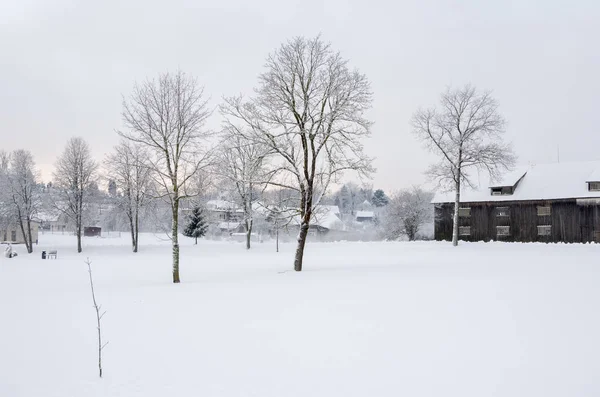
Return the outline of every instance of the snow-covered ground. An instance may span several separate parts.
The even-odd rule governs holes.
[[[307,247],[304,273],[290,271],[294,246],[286,243],[277,254],[272,243],[258,244],[248,253],[240,243],[202,241],[195,247],[190,239],[182,240],[181,285],[171,285],[169,243],[147,234],[142,237],[140,254],[130,253],[126,234],[120,239],[85,239],[84,254],[76,254],[74,237],[42,235],[36,254],[26,255],[21,247],[15,247],[20,255],[14,259],[0,258],[0,397],[187,396],[329,396],[600,396],[600,245],[486,244],[463,244],[454,250],[448,243],[312,243]],[[103,322],[104,338],[110,342],[104,352],[104,379],[97,379],[95,318],[84,260],[88,255],[93,261],[97,298],[107,312]],[[40,260],[41,249],[58,248],[59,260]]]

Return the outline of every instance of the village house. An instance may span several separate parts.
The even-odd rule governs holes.
[[[600,161],[590,162],[543,164],[518,169],[509,173],[498,183],[487,184],[477,190],[466,190],[461,193],[461,201],[459,209],[459,239],[470,241],[488,241],[493,240],[527,242],[600,242]],[[435,240],[452,240],[454,195],[451,191],[446,194],[438,194],[433,200],[435,207]]]
[[[6,225],[0,225],[0,236],[2,243],[21,244],[25,244],[25,239],[22,231],[20,225],[16,224],[10,224]],[[31,228],[32,240],[35,244],[38,240],[38,236],[39,224],[37,221],[31,221]]]
[[[42,233],[45,231],[52,234],[57,233],[61,233],[63,234],[70,231],[68,217],[59,211],[55,210],[53,211],[42,211],[38,213],[37,218],[40,222],[40,228],[42,229]]]

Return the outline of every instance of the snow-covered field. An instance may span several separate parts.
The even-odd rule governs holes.
[[[454,250],[448,243],[312,243],[307,247],[304,273],[291,272],[294,245],[287,244],[276,254],[272,243],[257,244],[249,253],[238,243],[201,241],[196,247],[189,238],[182,241],[181,285],[171,285],[169,243],[148,234],[142,237],[140,254],[130,254],[126,234],[120,239],[85,239],[84,254],[75,254],[73,237],[41,235],[36,254],[26,255],[20,246],[16,259],[0,258],[0,397],[101,396],[260,396],[363,396],[600,396],[600,245],[486,244],[463,244]],[[107,313],[103,321],[104,338],[110,342],[104,351],[105,378],[97,379],[95,320],[84,257],[92,258],[97,296]],[[58,248],[58,260],[40,260],[41,249]]]

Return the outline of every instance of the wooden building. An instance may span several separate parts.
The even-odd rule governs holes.
[[[459,209],[459,236],[460,240],[475,241],[561,242],[600,242],[600,161],[596,162],[562,163],[537,165],[517,170],[505,176],[499,183],[487,184],[477,190],[466,190],[461,193],[461,201]],[[454,193],[436,195],[433,201],[435,208],[435,240],[452,240]]]

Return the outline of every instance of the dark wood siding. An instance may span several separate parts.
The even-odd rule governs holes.
[[[460,240],[475,241],[492,241],[490,240],[529,242],[591,242],[600,240],[600,205],[596,204],[581,205],[574,200],[503,202],[461,203],[461,207],[467,207],[471,208],[469,217],[459,217],[459,226],[470,226],[470,236],[460,236]],[[436,205],[435,212],[435,240],[452,240],[452,221],[454,205],[450,203]],[[505,236],[497,236],[497,226],[509,226],[511,235]],[[547,236],[538,235],[538,226],[551,225],[551,233]],[[551,215],[543,216],[538,216],[538,206],[550,206]]]

